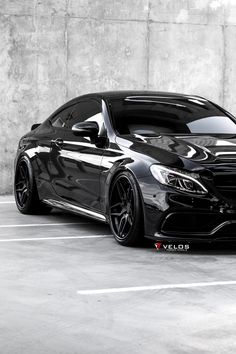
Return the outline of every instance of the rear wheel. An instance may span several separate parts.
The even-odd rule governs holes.
[[[51,208],[42,203],[39,199],[36,184],[33,175],[31,164],[29,160],[25,155],[18,160],[16,168],[14,186],[14,191],[16,204],[19,211],[24,214],[42,214],[50,212]]]
[[[141,244],[144,238],[143,231],[143,218],[142,209],[139,192],[137,186],[136,182],[134,178],[131,173],[127,172],[123,172],[116,176],[114,180],[110,191],[109,208],[109,212],[110,226],[116,240],[120,244],[126,246],[135,246]]]

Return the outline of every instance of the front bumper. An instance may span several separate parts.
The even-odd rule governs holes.
[[[167,217],[164,220],[161,225],[160,231],[155,232],[154,236],[156,240],[162,239],[174,241],[181,241],[185,240],[194,241],[218,241],[222,240],[236,241],[236,214],[223,214],[209,213],[209,211],[198,210],[194,210],[194,212],[177,212],[169,213]]]
[[[191,241],[236,241],[236,201],[229,200],[212,193],[202,196],[190,195],[186,193],[182,193],[166,187],[161,186],[157,187],[157,184],[150,180],[145,181],[144,188],[142,190],[144,201],[144,212],[145,234],[148,238],[155,240],[165,240],[174,242]]]

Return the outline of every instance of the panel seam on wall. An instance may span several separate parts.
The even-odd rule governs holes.
[[[68,12],[65,16],[56,14],[50,15],[44,14],[39,16],[43,17],[58,18],[63,18],[67,15],[68,18],[77,19],[88,21],[89,20],[94,21],[107,22],[105,21],[122,22],[134,22],[145,23],[148,21],[145,19],[135,19],[126,18],[128,19],[116,18],[103,18],[87,16],[80,16],[70,15]],[[205,26],[209,26],[216,27],[220,25],[223,26],[223,25],[228,26],[226,25],[228,24],[218,23],[214,23],[192,22],[185,22],[171,21],[167,21],[151,19],[149,17],[149,23],[162,24],[167,24],[167,25],[171,24],[182,25]],[[2,16],[10,17],[9,16],[21,18],[19,17],[32,17],[35,15],[31,14],[27,14],[21,13],[23,14],[7,13],[0,13],[1,17]],[[235,28],[236,24],[234,23],[230,23],[229,25]]]
[[[37,104],[37,117],[39,113],[39,53],[38,46],[39,40],[38,35],[39,37],[39,33],[38,26],[39,28],[38,17],[38,10],[37,6],[38,6],[37,0],[35,0],[34,3],[34,9],[33,22],[35,34],[36,48],[36,61],[35,65],[36,75],[36,86]]]
[[[226,72],[226,68],[227,62],[226,64],[227,59],[226,54],[226,36],[225,32],[226,28],[225,19],[225,8],[223,8],[224,16],[223,15],[224,20],[224,24],[222,26],[223,44],[223,64],[222,81],[222,105],[224,108],[225,102],[225,93],[226,95],[225,88]]]
[[[147,54],[146,71],[146,88],[148,91],[149,87],[149,78],[150,60],[150,27],[150,6],[151,8],[150,0],[148,2],[148,8],[147,25],[147,51],[146,56]]]
[[[65,52],[66,50],[65,57],[65,73],[66,77],[65,88],[65,101],[69,100],[68,99],[68,16],[69,18],[68,13],[69,0],[66,0],[66,4],[65,11],[66,9],[65,18],[65,31],[64,35],[65,41]]]

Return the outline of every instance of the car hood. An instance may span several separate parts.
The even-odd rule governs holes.
[[[119,139],[122,140],[126,140],[125,144],[120,141],[121,145],[125,145],[136,152],[144,154],[148,157],[154,158],[161,163],[177,164],[176,163],[180,158],[199,164],[206,164],[226,162],[232,162],[236,164],[236,137],[228,135],[217,136],[203,135],[180,135],[178,136],[162,135],[155,137],[144,137],[135,135],[137,136],[126,136],[125,139]]]

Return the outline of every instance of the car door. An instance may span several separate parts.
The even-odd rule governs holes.
[[[35,178],[39,195],[41,199],[47,199],[51,198],[55,195],[55,191],[52,185],[52,175],[54,175],[54,180],[58,177],[61,171],[54,168],[52,171],[51,158],[51,154],[58,154],[59,152],[58,148],[55,144],[56,139],[60,139],[63,135],[63,131],[65,124],[66,119],[74,106],[62,108],[58,110],[53,114],[44,122],[37,128],[34,138],[36,143],[35,148],[28,151],[30,155],[33,166]],[[33,159],[33,154],[35,156]]]
[[[94,210],[100,210],[100,182],[101,162],[104,151],[103,147],[100,147],[88,137],[77,137],[72,130],[74,124],[88,120],[92,121],[96,121],[101,128],[99,132],[102,132],[102,104],[97,100],[92,98],[79,101],[70,113],[65,125],[62,130],[58,147],[55,143],[52,149],[51,158],[52,170],[54,170],[52,183],[58,196],[67,202]]]
[[[60,156],[62,152],[63,139],[64,139],[66,131],[66,122],[69,118],[74,108],[74,104],[63,109],[58,113],[50,119],[51,130],[50,139],[50,152],[49,171],[51,187],[58,197],[59,196],[63,195],[64,189],[66,188],[65,184],[66,180],[66,173],[64,168],[61,162]]]

